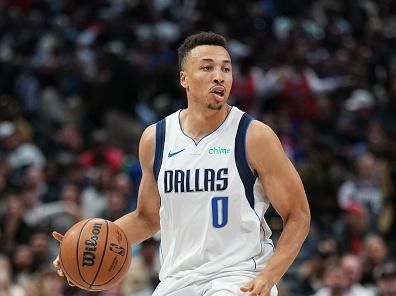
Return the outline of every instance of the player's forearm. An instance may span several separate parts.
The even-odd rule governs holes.
[[[277,243],[273,256],[261,273],[263,277],[267,278],[273,285],[277,284],[293,262],[298,254],[304,241],[308,234],[310,225],[310,217],[309,213],[299,213],[299,214],[289,218],[285,223],[282,233]]]
[[[123,216],[115,221],[113,222],[122,228],[126,235],[130,244],[133,245],[137,244],[153,236],[159,229],[159,223],[158,219],[154,218],[146,217],[148,216],[143,215],[137,211],[134,211]]]

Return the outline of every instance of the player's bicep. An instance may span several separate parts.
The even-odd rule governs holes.
[[[159,218],[160,198],[157,185],[153,171],[153,167],[155,148],[155,124],[147,128],[142,135],[139,147],[139,157],[142,170],[142,177],[139,188],[137,210],[138,214],[148,220],[152,224],[159,227]]]
[[[267,197],[277,212],[281,215],[283,219],[287,219],[292,213],[308,212],[308,205],[304,189],[300,178],[293,165],[287,157],[278,138],[272,130],[264,124],[253,121],[248,130],[247,138],[248,148],[248,159],[254,169],[257,173],[263,185]]]

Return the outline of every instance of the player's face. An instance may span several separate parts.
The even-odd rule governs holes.
[[[186,90],[188,99],[193,101],[194,103],[203,104],[209,109],[214,110],[219,110],[225,105],[230,93],[233,79],[232,76],[232,69],[230,57],[226,49],[220,46],[208,45],[202,45],[194,48],[188,53],[182,70],[180,73],[180,80],[181,84]]]

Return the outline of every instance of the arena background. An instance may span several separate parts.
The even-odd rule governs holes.
[[[140,175],[137,153],[138,139],[144,127],[187,104],[178,82],[176,49],[188,34],[209,30],[223,34],[229,39],[229,50],[233,58],[234,84],[230,102],[271,126],[279,136],[286,152],[301,174],[312,211],[311,231],[295,263],[279,284],[280,295],[371,295],[396,296],[396,266],[393,260],[396,246],[395,216],[396,200],[396,2],[391,0],[250,0],[95,0],[88,1],[56,0],[1,0],[0,8],[0,296],[57,296],[64,295],[149,296],[158,282],[158,237],[135,247],[132,269],[122,284],[110,291],[89,294],[69,286],[56,275],[51,263],[57,253],[58,243],[49,236],[53,229],[62,233],[81,218],[95,216],[113,220],[135,208]],[[275,242],[281,228],[281,221],[274,211],[268,211],[267,218],[274,231]]]

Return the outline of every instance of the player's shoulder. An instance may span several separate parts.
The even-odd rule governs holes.
[[[151,168],[154,160],[155,142],[156,126],[157,125],[153,124],[147,127],[146,127],[141,136],[139,146],[139,159],[143,170]]]
[[[156,133],[156,124],[152,124],[145,128],[141,136],[140,143],[142,145],[146,145],[152,143],[154,143],[154,141]]]
[[[276,134],[271,127],[264,123],[257,120],[252,120],[248,128],[246,136],[246,153],[251,167],[257,171],[262,171],[264,167],[275,167],[272,162],[270,165],[271,160],[279,159],[280,155],[283,150],[280,140]]]
[[[165,126],[175,120],[178,120],[178,115],[179,111],[177,111],[165,117],[157,122],[146,127],[142,134],[140,142],[141,145],[152,145],[156,142],[155,141],[157,135],[157,132],[161,133],[165,133]]]
[[[258,120],[253,119],[250,124],[247,131],[247,137],[255,142],[258,141],[262,142],[263,141],[270,141],[277,137],[275,133],[272,128],[268,125]]]

